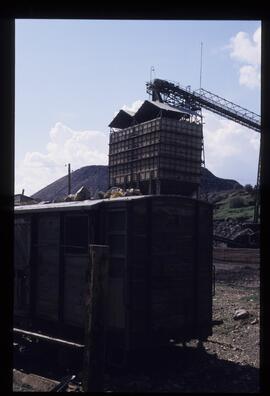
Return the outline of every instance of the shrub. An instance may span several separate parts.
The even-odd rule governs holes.
[[[229,200],[229,206],[231,209],[244,207],[245,205],[245,200],[241,197],[234,197]]]
[[[248,184],[244,186],[245,191],[251,194],[255,191],[254,190],[251,184]]]

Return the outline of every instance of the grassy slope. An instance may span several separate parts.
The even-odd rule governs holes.
[[[249,193],[244,190],[239,190],[235,191],[230,191],[217,194],[213,197],[214,211],[214,220],[225,220],[229,218],[233,219],[237,219],[240,221],[252,221],[254,214],[254,198]],[[235,198],[239,198],[242,199],[243,205],[239,207],[234,208],[230,207],[230,201]]]

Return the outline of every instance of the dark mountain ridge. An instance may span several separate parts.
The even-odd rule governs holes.
[[[202,193],[226,191],[229,190],[235,190],[243,188],[243,186],[238,182],[232,179],[226,179],[220,178],[216,176],[207,169],[202,167],[201,185],[200,188]]]

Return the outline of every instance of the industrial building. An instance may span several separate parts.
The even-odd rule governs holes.
[[[201,117],[196,112],[186,108],[175,108],[167,104],[156,101],[145,100],[136,113],[130,113],[121,109],[108,126],[111,128],[109,146],[109,181],[110,187],[116,186],[123,188],[139,188],[143,194],[179,194],[189,196],[196,196],[200,184],[202,148],[203,141]]]

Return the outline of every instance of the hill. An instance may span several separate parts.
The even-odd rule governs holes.
[[[230,179],[225,179],[217,177],[206,168],[202,168],[201,187],[201,193],[208,193],[231,190],[235,190],[243,188],[241,184],[234,180]]]
[[[252,222],[254,217],[254,209],[256,196],[255,189],[252,193],[243,188],[236,191],[230,191],[213,194],[211,194],[209,198],[209,202],[213,203],[214,207],[214,220],[223,221],[231,220],[231,221],[235,220],[237,221]]]
[[[83,186],[87,187],[91,194],[94,195],[98,191],[106,191],[108,187],[108,167],[100,165],[92,165],[83,167],[71,173],[71,193],[74,194],[79,188]],[[45,201],[60,200],[65,197],[68,193],[67,189],[68,183],[68,176],[66,175],[45,187],[34,194],[30,197],[37,199],[40,199]]]
[[[90,192],[93,196],[97,191],[106,191],[108,187],[108,166],[96,165],[83,167],[71,173],[71,193],[75,193],[83,184]],[[201,192],[202,194],[241,189],[242,187],[236,180],[224,179],[217,177],[205,168],[202,168],[202,175]],[[32,195],[32,198],[49,201],[61,199],[67,195],[68,176],[66,175],[45,187]]]

